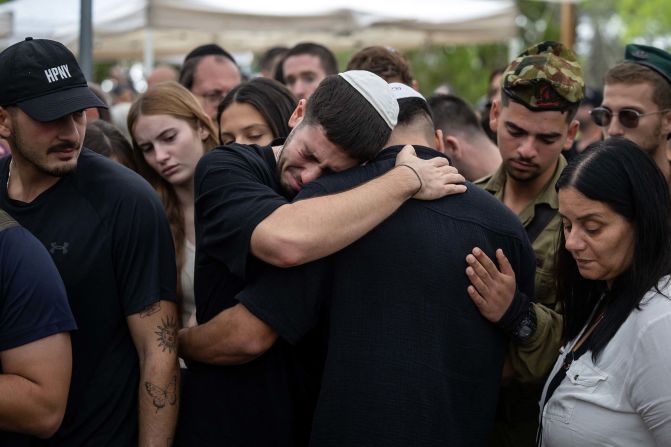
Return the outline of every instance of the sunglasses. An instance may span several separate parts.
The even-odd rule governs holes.
[[[617,114],[618,120],[623,127],[630,128],[635,128],[639,125],[639,121],[641,117],[669,112],[671,109],[666,109],[654,112],[646,113],[641,113],[635,110],[627,108],[623,108]],[[593,121],[597,126],[606,127],[610,125],[613,115],[612,111],[603,107],[596,107],[590,111],[590,115]]]

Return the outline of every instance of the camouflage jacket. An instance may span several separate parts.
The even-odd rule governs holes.
[[[563,319],[561,305],[557,299],[554,275],[555,257],[561,223],[560,215],[556,214],[545,227],[532,244],[536,259],[535,295],[532,299],[537,319],[537,329],[528,342],[522,345],[510,342],[509,355],[517,379],[521,381],[534,381],[544,379],[556,360],[561,343]],[[567,163],[562,155],[553,175],[542,191],[519,215],[522,225],[526,228],[534,218],[536,206],[540,204],[546,204],[556,210],[558,209],[558,197],[554,186]],[[497,199],[502,200],[506,176],[501,166],[493,175],[477,181],[477,185],[492,193]]]

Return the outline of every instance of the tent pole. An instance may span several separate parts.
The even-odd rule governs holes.
[[[144,70],[145,76],[149,76],[154,66],[154,59],[153,36],[152,28],[148,27],[144,31]]]
[[[91,81],[93,72],[92,41],[93,37],[92,28],[92,0],[81,0],[80,19],[79,59],[79,63],[83,73],[87,80]]]
[[[561,42],[567,47],[573,49],[575,42],[576,6],[571,2],[565,0],[561,6]]]
[[[508,60],[511,61],[517,57],[524,49],[524,43],[520,37],[513,37],[508,40]]]

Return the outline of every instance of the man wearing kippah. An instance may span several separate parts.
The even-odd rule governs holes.
[[[597,125],[601,126],[606,137],[620,136],[633,141],[652,157],[666,178],[671,183],[671,169],[666,151],[668,138],[671,134],[671,54],[658,48],[641,45],[630,44],[626,46],[624,62],[614,66],[605,75],[603,98],[601,106],[591,111],[591,117]]]
[[[298,347],[317,346],[312,363],[325,356],[325,365],[309,439],[312,446],[331,447],[353,446],[418,447],[484,445],[493,426],[501,374],[507,342],[505,336],[482,318],[467,296],[462,268],[464,254],[477,242],[489,253],[504,246],[517,270],[521,290],[532,293],[534,273],[533,253],[517,217],[488,193],[470,184],[464,194],[430,201],[409,200],[382,223],[332,256],[287,270],[264,266],[235,297],[240,302],[219,315],[219,329],[201,337],[215,364],[230,365],[258,356],[249,366],[279,352],[289,343]],[[430,160],[440,154],[426,146],[436,143],[428,105],[421,95],[405,84],[387,84],[370,72],[352,71],[325,79],[310,98],[303,123],[315,121],[309,116],[317,111],[353,127],[365,126],[355,139],[372,138],[365,155],[374,158],[364,165],[315,179],[301,188],[294,206],[353,192],[398,173],[399,160],[406,160],[402,144],[413,142],[419,157]],[[366,214],[371,215],[388,200],[382,196],[372,200]],[[367,119],[355,111],[365,105],[369,100],[379,112],[368,113]],[[317,220],[322,228],[345,216],[334,209],[331,218]],[[332,120],[319,121],[332,138],[338,134]],[[295,136],[286,143],[283,151],[294,150],[289,144],[299,139],[302,125],[294,129]],[[341,223],[346,227],[357,226],[359,220],[354,215]],[[180,347],[190,337],[188,330],[180,334]],[[329,231],[324,243],[334,238],[338,229]],[[384,126],[388,110],[393,110],[393,118]],[[382,149],[390,133],[392,146]],[[338,112],[341,106],[348,109],[347,117]],[[385,129],[384,135],[375,136],[377,129]]]
[[[175,301],[176,272],[171,233],[162,205],[152,188],[137,174],[83,147],[86,119],[85,110],[92,107],[106,107],[90,90],[73,54],[59,42],[29,38],[0,52],[0,136],[10,142],[11,156],[0,159],[0,205],[11,217],[36,236],[49,252],[62,278],[78,330],[72,333],[72,379],[63,424],[49,441],[33,440],[30,445],[68,446],[167,446],[172,438],[177,417],[179,378],[176,348],[177,316]]]
[[[518,215],[532,243],[536,258],[535,295],[531,298],[518,293],[511,302],[496,296],[487,296],[485,302],[471,295],[485,317],[510,336],[510,345],[499,402],[498,422],[491,445],[523,447],[535,445],[535,436],[538,423],[539,401],[544,380],[555,360],[561,342],[562,318],[554,287],[553,273],[555,253],[561,220],[558,211],[558,201],[555,184],[566,162],[561,153],[570,147],[576,135],[579,124],[574,118],[584,93],[582,70],[573,52],[557,42],[542,42],[528,49],[510,63],[503,74],[501,97],[493,102],[490,118],[491,129],[496,131],[503,163],[496,173],[477,182]],[[475,250],[468,262],[485,260],[486,256]],[[484,296],[487,292],[477,289]]]
[[[277,337],[249,309],[239,302],[238,294],[272,266],[291,267],[332,254],[357,240],[385,219],[411,197],[428,199],[440,197],[453,190],[449,184],[451,168],[445,158],[421,160],[408,148],[395,158],[398,167],[385,175],[342,193],[289,203],[306,185],[324,174],[342,171],[374,157],[387,140],[397,120],[398,106],[385,81],[370,72],[353,71],[327,77],[307,100],[301,99],[289,122],[293,130],[285,142],[265,147],[231,144],[213,150],[200,159],[195,174],[195,205],[196,251],[195,292],[198,326],[180,331],[179,342],[182,356],[193,361],[184,380],[182,405],[176,440],[178,446],[220,446],[223,440],[232,445],[263,447],[306,445],[310,432],[310,424],[319,373],[314,374],[312,363],[318,364],[319,356],[305,357],[305,346],[294,347],[295,339]],[[291,308],[269,312],[264,318],[288,314],[304,302],[296,296]]]

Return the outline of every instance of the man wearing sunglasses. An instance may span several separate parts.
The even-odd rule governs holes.
[[[628,139],[637,144],[652,157],[668,181],[671,177],[671,168],[666,153],[667,139],[671,132],[671,54],[657,48],[642,45],[628,44],[625,50],[625,61],[611,68],[606,74],[604,84],[604,98],[601,106],[592,110],[591,117],[596,124],[601,126],[606,137],[620,136]]]
[[[502,165],[493,175],[476,182],[509,207],[520,219],[532,244],[536,258],[535,297],[526,297],[517,293],[513,301],[489,296],[485,304],[476,302],[483,315],[506,333],[511,341],[500,394],[496,428],[490,445],[505,446],[534,446],[538,415],[538,404],[544,379],[554,361],[561,342],[562,317],[553,282],[554,259],[560,224],[557,195],[554,186],[566,163],[561,151],[571,146],[580,124],[574,118],[584,94],[583,74],[574,52],[559,43],[547,41],[533,46],[512,61],[503,73],[501,96],[493,100],[490,116],[490,127],[497,135],[498,146],[502,157]]]

